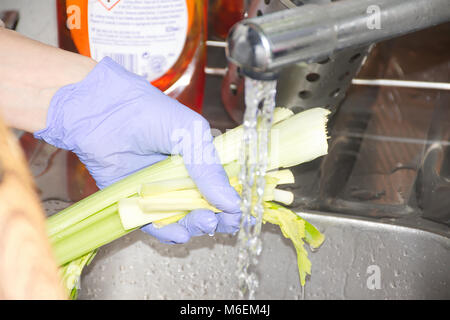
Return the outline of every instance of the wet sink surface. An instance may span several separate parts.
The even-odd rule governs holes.
[[[313,213],[302,215],[326,234],[327,239],[318,251],[308,253],[312,264],[312,274],[305,287],[305,299],[450,299],[450,274],[448,270],[450,263],[450,242],[449,238],[407,228]],[[102,248],[99,254],[85,271],[79,293],[79,299],[237,299],[235,267],[237,257],[236,238],[224,235],[196,238],[186,245],[166,246],[138,231]],[[281,236],[277,227],[265,225],[262,233],[264,248],[259,262],[260,287],[256,295],[257,299],[300,299],[302,295],[297,271],[295,251],[290,243]]]

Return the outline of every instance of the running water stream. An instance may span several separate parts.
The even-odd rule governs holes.
[[[263,212],[263,197],[265,186],[265,175],[267,166],[269,134],[272,122],[273,112],[275,105],[276,81],[261,81],[245,78],[245,103],[246,107],[243,125],[244,130],[241,154],[241,162],[240,182],[243,188],[241,204],[242,216],[239,237],[238,276],[240,294],[241,298],[255,299],[255,295],[258,284],[258,279],[254,269],[258,262],[258,257],[262,250],[262,243],[260,236]],[[256,222],[252,223],[251,215],[256,218]]]

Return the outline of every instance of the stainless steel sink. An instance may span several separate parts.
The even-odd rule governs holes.
[[[310,252],[309,256],[312,262],[312,275],[305,284],[304,299],[450,299],[450,238],[421,230],[378,222],[329,215],[321,213],[300,214],[326,234],[327,239],[317,252]],[[102,248],[90,266],[85,270],[79,293],[79,299],[237,299],[236,254],[236,238],[224,235],[196,238],[186,245],[169,246],[160,243],[141,232],[137,231]],[[265,225],[262,235],[264,247],[259,264],[260,287],[256,295],[257,299],[301,299],[302,295],[297,269],[295,252],[290,242],[282,237],[277,227]],[[379,270],[379,288],[373,279]]]

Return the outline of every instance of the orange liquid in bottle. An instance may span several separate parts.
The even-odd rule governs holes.
[[[225,39],[226,38],[231,27],[237,22],[244,18],[244,0],[216,0],[216,1],[212,9],[212,25],[213,31],[215,36],[221,39]]]

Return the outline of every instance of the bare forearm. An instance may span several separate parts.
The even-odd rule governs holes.
[[[92,70],[96,62],[90,58],[43,44],[25,37],[15,32],[0,27],[0,112],[8,126],[32,132],[45,128],[47,112],[51,99],[58,89],[68,84],[80,81]]]

